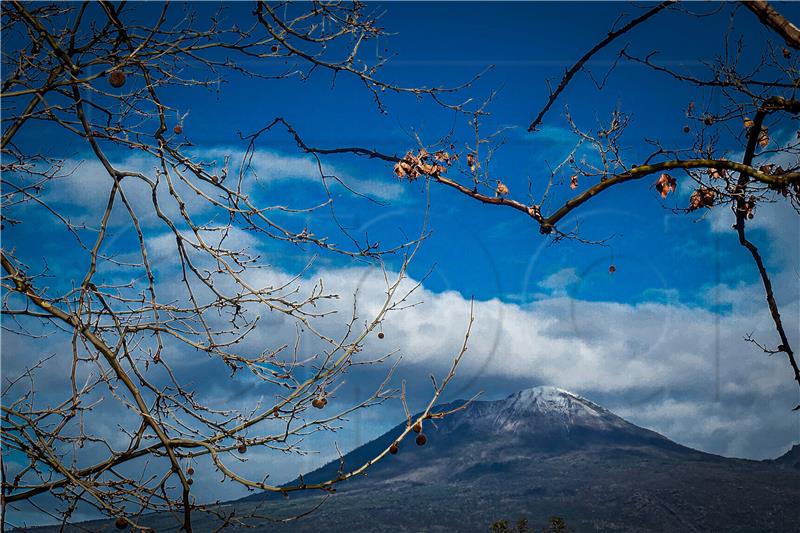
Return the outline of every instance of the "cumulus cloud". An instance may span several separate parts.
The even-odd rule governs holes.
[[[475,321],[468,352],[446,398],[467,397],[481,390],[488,399],[500,398],[526,385],[553,384],[587,396],[633,422],[655,430],[680,443],[721,455],[757,458],[776,457],[800,438],[791,409],[798,399],[787,362],[778,356],[770,358],[741,339],[746,332],[768,340],[775,336],[765,306],[752,304],[759,286],[724,287],[734,295],[727,311],[713,311],[672,301],[629,304],[580,300],[560,294],[519,305],[494,299],[474,302]],[[417,410],[430,392],[428,374],[443,375],[461,344],[469,316],[470,301],[456,291],[434,292],[422,286],[413,293],[414,307],[390,314],[382,326],[386,338],[371,337],[358,357],[368,359],[397,349],[401,357],[400,376],[408,381],[412,408]],[[344,433],[310,436],[305,445],[321,453],[297,457],[264,450],[249,450],[245,462],[235,467],[245,472],[269,472],[271,481],[284,482],[335,457],[333,439],[346,451],[381,434],[403,418],[399,403],[353,415]],[[244,375],[231,379],[223,364],[197,352],[181,350],[174,344],[167,354],[176,374],[198,390],[197,400],[246,411],[261,402],[272,402],[275,391]],[[385,295],[386,283],[381,271],[362,267],[321,268],[298,281],[301,292],[321,278],[342,297],[328,302],[319,311],[336,311],[318,322],[319,330],[328,335],[340,334],[357,298],[357,314],[364,320],[375,314]],[[31,340],[5,333],[2,338],[4,375],[11,376],[33,363],[19,354],[29,353],[70,355],[68,334],[37,342],[35,351]],[[270,346],[293,341],[295,331],[289,318],[253,308],[249,309],[265,317],[238,348],[253,355]],[[95,429],[115,437],[111,443],[122,448],[126,441],[119,428],[134,425],[132,415],[117,408],[108,394],[91,417]],[[332,408],[367,395],[384,374],[370,367],[351,374],[332,402]],[[200,460],[197,466],[196,486],[209,500],[234,498],[246,494],[241,487],[221,483],[211,466]],[[68,384],[61,364],[43,368],[37,380],[38,401],[45,402]],[[277,286],[290,279],[290,274],[273,267],[245,272],[249,282],[261,286]],[[175,264],[168,235],[152,240],[165,272]],[[160,286],[163,298],[180,298],[180,289],[166,277]],[[574,278],[564,270],[543,284],[556,289]],[[798,305],[788,305],[783,319],[789,324],[798,324]],[[241,244],[258,248],[246,233],[231,236]],[[322,347],[305,338],[303,353],[313,353]],[[88,447],[81,463],[91,464],[93,452]],[[408,279],[402,288],[410,289],[417,281]],[[799,341],[796,327],[791,333],[794,342]]]
[[[494,299],[475,302],[475,321],[468,354],[460,370],[460,393],[466,396],[483,389],[489,396],[503,396],[521,382],[554,384],[601,400],[613,408],[651,398],[631,412],[633,420],[662,432],[675,440],[720,454],[756,457],[773,456],[798,437],[789,411],[797,400],[787,362],[778,355],[770,358],[742,338],[747,333],[766,343],[776,343],[773,327],[758,284],[710,287],[702,299],[727,304],[724,308],[710,309],[681,303],[676,299],[627,304],[570,298],[557,290],[573,282],[577,275],[567,268],[547,278],[541,285],[557,292],[528,304],[514,304]],[[420,305],[390,315],[383,325],[385,340],[370,339],[363,356],[370,357],[398,348],[407,374],[425,382],[427,373],[445,371],[462,340],[471,302],[457,291],[433,292],[421,286],[412,297]],[[381,272],[364,268],[323,268],[299,283],[304,290],[321,278],[341,296],[322,311],[336,311],[318,322],[322,333],[334,336],[343,327],[357,293],[358,313],[365,318],[376,314],[387,289]],[[270,343],[290,341],[294,331],[282,316],[268,316],[242,344],[244,350],[257,350]],[[798,291],[790,274],[778,274],[773,281],[784,296],[784,323],[798,324]],[[274,269],[262,269],[248,273],[249,282],[263,287],[284,283],[290,274]],[[711,417],[720,420],[712,438],[703,439],[697,427],[709,405],[725,407]],[[744,418],[752,418],[752,432],[736,424]],[[793,342],[800,341],[797,328],[788,327]],[[695,409],[665,409],[677,402]],[[774,442],[764,442],[764,432],[775,434]],[[651,408],[663,416],[643,415]],[[408,279],[404,288],[412,287],[416,282]],[[310,343],[306,350],[320,349]],[[718,438],[726,432],[728,440]]]

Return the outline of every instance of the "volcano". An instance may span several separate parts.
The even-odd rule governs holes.
[[[500,401],[473,401],[463,410],[423,427],[428,440],[425,446],[414,445],[413,433],[400,444],[398,454],[386,458],[368,470],[368,475],[337,485],[337,493],[317,511],[285,527],[287,531],[487,531],[493,522],[504,519],[513,524],[520,517],[540,529],[550,516],[560,516],[573,531],[665,531],[800,531],[800,471],[797,467],[798,446],[774,461],[758,461],[727,458],[684,447],[653,431],[635,425],[583,397],[554,387],[538,387],[517,392]],[[344,469],[356,467],[388,447],[405,428],[402,423],[380,437],[344,455]],[[342,465],[336,460],[302,477],[309,484],[334,477]],[[282,504],[281,514],[313,505],[319,496],[293,496]],[[265,496],[256,493],[242,502],[255,504]],[[464,402],[457,402],[437,409],[448,410]]]
[[[218,506],[220,514],[241,516],[253,513],[272,519],[313,512],[283,525],[263,518],[247,520],[256,531],[355,532],[439,531],[487,532],[494,521],[524,518],[539,531],[552,515],[564,518],[569,531],[672,532],[768,532],[800,531],[800,445],[778,459],[760,461],[727,458],[684,447],[653,431],[636,426],[584,397],[553,387],[535,387],[496,401],[475,401],[442,420],[425,421],[426,445],[416,446],[412,432],[399,445],[399,453],[385,457],[362,476],[337,484],[335,494],[291,493],[287,498],[260,493]],[[390,446],[405,428],[405,421],[376,439],[343,456],[343,469],[356,468]],[[305,482],[312,483],[333,478],[342,466],[338,459],[303,476]],[[154,514],[142,521],[158,531],[176,531],[173,517]],[[194,531],[214,531],[219,525],[214,519],[197,515]],[[113,531],[113,522],[88,523],[82,530]],[[441,412],[465,404],[457,402],[434,409]]]

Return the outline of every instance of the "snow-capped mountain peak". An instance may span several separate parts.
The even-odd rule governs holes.
[[[581,413],[591,416],[600,416],[608,411],[580,396],[560,388],[549,386],[540,386],[517,392],[509,396],[506,401],[511,409],[517,409],[523,413],[534,410],[540,413],[558,413],[567,415]]]
[[[598,429],[608,429],[624,427],[627,423],[609,411],[578,395],[562,389],[550,386],[540,386],[520,391],[495,404],[497,410],[495,422],[503,431],[516,431],[538,428],[542,426],[559,426],[564,427],[577,426],[590,427]]]
[[[581,396],[553,387],[534,387],[495,401],[475,401],[449,416],[424,422],[425,446],[417,446],[413,431],[399,442],[399,449],[374,465],[367,476],[358,476],[339,485],[338,503],[310,514],[305,531],[375,531],[401,531],[406,524],[397,521],[398,509],[415,508],[415,528],[466,531],[485,531],[487,521],[496,517],[513,517],[522,510],[535,516],[561,509],[591,517],[585,530],[643,531],[750,531],[796,531],[796,503],[800,488],[795,461],[799,446],[777,461],[762,462],[727,459],[686,448],[656,433],[630,423]],[[405,418],[399,424],[378,438],[290,483],[317,483],[336,477],[342,469],[356,468],[383,452],[407,430]],[[274,500],[276,513],[287,505],[283,496],[268,494],[252,495],[247,499],[265,506],[264,498]],[[438,409],[442,410],[463,406],[462,400]],[[298,514],[313,505],[304,500]],[[368,517],[356,526],[352,517]],[[342,505],[349,505],[347,515],[341,514]],[[324,516],[325,509],[337,510]]]

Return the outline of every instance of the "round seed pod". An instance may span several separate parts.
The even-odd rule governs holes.
[[[689,133],[690,131],[690,127],[687,125],[686,124],[683,128],[683,132],[685,133]]]
[[[246,445],[243,443],[239,445],[237,449],[238,453],[242,454],[246,453],[247,449]]]
[[[190,485],[194,484],[193,483],[193,479],[192,478],[188,478],[187,480],[187,484]]]
[[[115,527],[120,530],[124,530],[128,527],[128,523],[126,519],[122,517],[118,517],[115,522]]]
[[[399,450],[397,443],[394,443],[390,446],[389,451],[392,455],[393,455],[397,454]]]
[[[108,81],[111,86],[115,88],[120,88],[124,85],[126,81],[126,77],[124,73],[118,70],[116,70],[108,75]]]
[[[174,133],[179,135],[180,134],[183,132],[183,128],[182,127],[180,124],[176,124],[173,129]]]
[[[315,398],[312,402],[312,406],[318,409],[322,409],[327,404],[327,400],[323,397],[319,397],[321,398]]]
[[[379,339],[383,339],[385,336],[386,335],[382,332],[379,332],[377,336]]]
[[[190,476],[194,475],[195,471],[193,467],[189,467],[187,470],[187,474]]]
[[[611,264],[608,269],[609,273],[612,274],[616,271],[616,269],[615,265]]]
[[[422,433],[421,433],[416,437],[415,441],[418,446],[422,446],[426,444],[427,440],[427,437]]]
[[[420,422],[418,422],[413,425],[412,430],[417,433],[421,433],[422,429],[422,426]]]

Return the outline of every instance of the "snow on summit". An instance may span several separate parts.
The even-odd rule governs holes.
[[[578,395],[556,387],[548,386],[540,386],[520,391],[497,403],[497,420],[505,431],[516,431],[532,425],[558,425],[571,426],[576,425],[596,427],[618,427],[625,422],[609,411]]]
[[[591,416],[600,416],[608,411],[580,396],[560,388],[549,386],[540,386],[517,392],[509,396],[506,400],[510,405],[522,412],[533,410],[543,413],[552,413],[575,414],[582,411]]]

